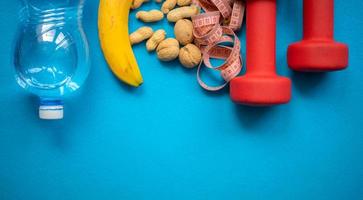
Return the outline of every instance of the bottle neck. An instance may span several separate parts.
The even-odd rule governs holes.
[[[39,112],[39,117],[40,119],[49,120],[58,120],[63,118],[63,103],[61,100],[51,99],[42,98],[40,99]]]
[[[40,105],[63,105],[63,101],[60,99],[52,98],[40,97]]]

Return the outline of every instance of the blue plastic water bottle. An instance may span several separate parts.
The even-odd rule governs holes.
[[[40,98],[39,115],[41,119],[63,119],[63,102],[64,98],[81,87],[88,75],[89,71],[89,50],[87,41],[82,26],[82,17],[84,0],[23,0],[23,8],[21,12],[21,22],[15,48],[14,61],[16,72],[16,80],[21,87],[34,94]]]

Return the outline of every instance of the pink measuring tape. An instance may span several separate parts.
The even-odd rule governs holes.
[[[198,68],[197,77],[199,84],[205,89],[209,91],[217,91],[223,88],[234,78],[241,72],[242,66],[242,58],[240,54],[241,46],[240,41],[234,31],[238,31],[241,27],[243,21],[245,8],[245,3],[241,0],[194,0],[194,4],[199,6],[206,12],[199,15],[192,17],[193,26],[194,28],[193,33],[195,37],[195,44],[200,47],[203,55],[202,60]],[[220,71],[222,77],[225,81],[225,83],[219,86],[209,86],[202,80],[200,76],[203,67]],[[223,59],[225,60],[223,64],[217,67],[213,67],[210,61],[211,58]],[[225,46],[226,43],[232,43],[233,47]]]

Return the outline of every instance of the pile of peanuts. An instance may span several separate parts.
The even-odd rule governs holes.
[[[160,10],[140,11],[136,12],[136,18],[144,22],[156,22],[164,19],[164,15],[167,14],[167,20],[172,23],[175,23],[174,30],[175,38],[167,38],[165,30],[161,29],[154,31],[150,26],[144,26],[138,29],[134,32],[130,34],[130,41],[132,45],[140,43],[146,40],[146,48],[149,52],[156,51],[158,58],[162,61],[171,61],[179,58],[180,63],[187,68],[194,68],[199,64],[202,58],[201,50],[194,44],[193,25],[190,18],[200,13],[200,8],[192,4],[192,0],[154,0],[158,3],[162,3]],[[150,0],[133,0],[132,9],[136,9],[142,6],[142,4]]]

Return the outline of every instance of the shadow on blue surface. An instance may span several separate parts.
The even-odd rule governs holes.
[[[256,130],[257,127],[259,127],[263,126],[264,122],[272,115],[275,110],[276,112],[276,107],[252,107],[241,105],[236,105],[235,107],[235,111],[236,115],[240,122],[246,130]],[[247,133],[255,133],[253,132],[247,131]]]
[[[126,84],[120,80],[115,76],[113,75],[114,82],[116,82],[118,86],[128,93],[135,94],[139,94],[143,92],[143,89],[142,84],[138,87],[134,87],[127,84]]]
[[[24,107],[29,110],[26,110],[25,113],[33,113],[33,115],[28,115],[28,120],[31,120],[33,124],[37,125],[40,131],[36,134],[47,134],[43,137],[50,138],[50,142],[56,147],[61,150],[66,150],[68,147],[69,143],[70,131],[68,130],[69,126],[67,126],[67,121],[63,119],[64,120],[43,120],[39,119],[36,115],[38,113],[38,109],[37,105],[39,105],[39,98],[33,95],[27,95],[25,99],[24,97],[24,102],[27,106]],[[30,134],[25,131],[24,134]],[[71,106],[70,104],[70,108],[71,110]]]
[[[318,92],[324,88],[320,87],[325,84],[329,75],[327,74],[329,73],[305,73],[291,71],[291,77],[293,84],[300,93],[305,96],[308,96],[313,93]]]
[[[227,96],[228,95],[229,97],[229,88],[227,85],[226,87],[217,92],[211,92],[206,90],[201,87],[200,88],[201,91],[207,96],[212,98],[215,97]]]

